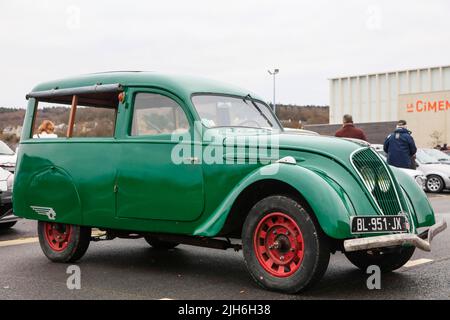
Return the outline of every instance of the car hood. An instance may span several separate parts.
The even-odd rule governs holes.
[[[412,177],[416,177],[417,176],[425,174],[422,172],[423,171],[410,169],[402,168],[398,168],[407,174]]]
[[[265,144],[269,147],[277,147],[281,150],[303,151],[321,154],[328,157],[341,160],[347,163],[350,161],[350,156],[354,151],[364,147],[366,147],[366,145],[353,141],[327,136],[301,135],[284,132],[277,134],[270,134],[254,133],[252,134],[227,134],[223,139],[224,146],[239,145],[239,140],[243,138],[258,135],[258,144]]]

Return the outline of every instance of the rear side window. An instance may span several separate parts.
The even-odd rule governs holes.
[[[143,136],[163,134],[183,133],[189,131],[189,124],[186,115],[181,107],[173,100],[163,95],[150,93],[138,93],[135,99],[131,135],[136,136]]]
[[[119,102],[117,93],[105,93],[101,95],[95,94],[75,96],[67,96],[37,100],[36,105],[31,136],[33,139],[46,138],[50,138],[95,137],[113,137],[114,135],[118,106]]]

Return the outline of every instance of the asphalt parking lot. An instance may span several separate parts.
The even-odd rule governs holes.
[[[428,253],[417,250],[410,262],[396,272],[382,276],[380,290],[369,290],[366,285],[367,275],[352,266],[341,253],[332,255],[327,273],[317,286],[301,294],[295,295],[287,295],[266,291],[258,287],[247,273],[241,253],[193,247],[183,245],[173,250],[163,252],[154,250],[143,240],[117,240],[91,243],[88,252],[78,264],[81,269],[81,290],[68,290],[66,283],[68,276],[66,272],[69,265],[50,263],[41,252],[36,236],[36,222],[22,220],[11,230],[0,234],[0,299],[227,299],[427,299],[450,299],[450,234],[449,229],[437,236],[433,243],[433,251]],[[450,224],[450,193],[429,197],[439,219],[445,219]]]

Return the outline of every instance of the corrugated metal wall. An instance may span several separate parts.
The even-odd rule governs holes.
[[[355,122],[364,123],[368,122],[391,121],[396,121],[398,116],[398,95],[404,94],[450,90],[450,66],[437,67],[374,74],[370,74],[330,79],[330,124],[341,123],[343,114],[352,114]]]

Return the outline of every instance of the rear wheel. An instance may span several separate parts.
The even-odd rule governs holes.
[[[145,236],[144,238],[149,245],[158,250],[167,250],[172,249],[178,246],[180,244],[179,243],[167,241],[164,241],[160,240],[156,237],[149,236]]]
[[[244,257],[249,272],[258,284],[267,289],[289,293],[296,293],[309,287],[321,279],[325,272],[329,262],[330,252],[327,239],[320,227],[308,211],[293,199],[285,196],[270,196],[258,202],[251,210],[243,226],[242,237]]]
[[[5,230],[13,227],[17,222],[15,221],[13,222],[11,222],[0,224],[0,230]]]
[[[427,191],[431,192],[432,193],[441,193],[444,188],[444,183],[443,179],[439,176],[435,175],[432,175],[427,178],[426,185]]]
[[[382,272],[390,272],[397,269],[401,267],[408,262],[414,253],[416,247],[398,247],[394,248],[390,248],[385,250],[372,250],[364,251],[348,252],[344,252],[349,261],[357,267],[364,271],[366,271],[369,266],[374,265],[379,266]]]
[[[40,245],[42,250],[47,257],[49,259],[54,262],[74,262],[80,259],[88,249],[91,237],[91,228],[73,225],[46,222],[38,221],[38,233]]]

